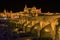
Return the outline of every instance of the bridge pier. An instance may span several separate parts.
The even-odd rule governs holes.
[[[58,20],[55,20],[51,21],[52,32],[51,30],[52,38],[54,40],[56,40],[56,25],[58,24],[57,21]]]

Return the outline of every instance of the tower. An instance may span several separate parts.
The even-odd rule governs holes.
[[[24,13],[26,11],[27,7],[27,5],[25,5],[24,9]]]
[[[26,4],[25,3],[24,13],[29,13],[28,9]]]
[[[10,11],[10,17],[13,18],[12,11]]]
[[[26,10],[27,6],[25,3],[25,8]]]

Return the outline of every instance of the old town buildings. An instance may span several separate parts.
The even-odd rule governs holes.
[[[42,8],[38,9],[34,6],[32,8],[28,8],[26,4],[24,10],[19,12],[13,13],[12,10],[9,12],[6,11],[6,8],[3,13],[0,13],[0,16],[4,17],[8,17],[13,18],[21,16],[39,16],[37,15],[41,13],[41,9]]]

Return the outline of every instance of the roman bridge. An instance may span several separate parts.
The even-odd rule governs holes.
[[[29,17],[20,17],[18,20],[20,21],[16,23],[24,24],[23,31],[27,30],[26,31],[32,30],[29,28],[33,27],[33,29],[37,29],[38,31],[38,37],[40,37],[40,30],[41,30],[49,24],[50,24],[52,29],[51,32],[51,33],[53,40],[55,40],[56,30],[56,25],[58,25],[58,18],[60,18],[60,15],[43,15],[45,16],[41,16]],[[25,29],[27,25],[28,29]],[[48,31],[47,29],[46,31]],[[48,25],[48,27],[49,27],[49,26]]]
[[[43,16],[31,17],[21,17],[19,18],[19,22],[16,23],[19,23],[24,24],[22,23],[26,22],[24,26],[26,26],[28,24],[30,25],[27,27],[31,27],[36,24],[39,23],[39,30],[40,30],[46,26],[46,25],[51,24],[52,30],[54,30],[54,27],[52,26],[58,25],[58,18],[60,18],[60,15],[46,15],[48,16]],[[37,26],[36,28],[38,28]]]

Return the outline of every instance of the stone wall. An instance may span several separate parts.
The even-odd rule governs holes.
[[[60,18],[60,15],[44,15],[44,16],[36,16],[36,17],[21,17],[18,19],[20,23],[23,24],[24,22],[27,22],[25,23],[25,26],[28,25],[27,27],[29,28],[33,27],[34,25],[36,26],[34,27],[36,29],[39,31],[37,32],[38,37],[40,37],[40,30],[43,29],[46,25],[51,24],[51,28],[53,29],[51,30],[51,36],[53,40],[55,40],[55,37],[57,37],[55,36],[56,35],[56,25],[58,25],[58,18]],[[39,23],[38,25],[37,23]],[[29,24],[30,23],[30,24]],[[37,24],[37,25],[36,24]],[[25,28],[25,27],[24,27]],[[23,30],[24,30],[24,29]],[[28,29],[27,30],[28,30]]]

